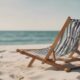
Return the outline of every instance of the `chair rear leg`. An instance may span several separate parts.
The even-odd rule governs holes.
[[[75,50],[77,51],[71,53],[69,56],[69,58],[73,58],[73,56],[75,53],[75,52],[79,55],[80,55],[80,51],[79,50]]]
[[[79,56],[80,55],[80,51],[78,50],[76,50],[76,52]]]
[[[28,66],[29,67],[31,67],[36,58],[34,56],[29,63]]]
[[[72,52],[69,56],[69,58],[73,58],[74,52]]]

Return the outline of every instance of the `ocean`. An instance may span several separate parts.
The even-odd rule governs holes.
[[[33,44],[51,44],[53,41],[58,32],[59,31],[0,31],[0,45],[20,45]]]

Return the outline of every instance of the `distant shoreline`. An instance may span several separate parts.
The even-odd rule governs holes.
[[[32,44],[51,44],[53,41],[58,32],[56,31],[0,31],[0,45],[19,45]]]

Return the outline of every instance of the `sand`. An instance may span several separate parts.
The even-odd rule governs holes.
[[[41,48],[49,46],[49,44],[45,45],[6,45],[0,46],[0,80],[80,80],[80,69],[76,70],[72,70],[74,71],[68,73],[63,71],[58,71],[54,70],[52,66],[45,64],[41,64],[41,62],[36,60],[32,67],[30,68],[27,67],[27,65],[31,58],[20,54],[16,52],[16,49],[19,48],[26,48],[30,49],[31,48]]]

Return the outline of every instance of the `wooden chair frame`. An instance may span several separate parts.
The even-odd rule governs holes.
[[[60,38],[63,34],[65,30],[68,26],[71,21],[71,17],[68,17],[65,23],[60,31],[54,41],[54,42],[51,47],[48,53],[45,58],[43,58],[39,56],[37,56],[27,52],[23,49],[17,49],[17,52],[21,52],[19,53],[32,57],[32,59],[28,65],[28,67],[31,67],[33,63],[36,59],[42,61],[44,63],[46,63],[53,66],[53,67],[57,67],[56,68],[61,70],[70,71],[72,69],[74,69],[67,66],[65,65],[67,64],[59,64],[55,62],[58,61],[63,61],[67,63],[69,63],[73,61],[80,61],[80,58],[72,58],[72,57],[74,53],[74,52],[69,56],[70,58],[66,60],[62,58],[56,59],[55,55],[55,51],[53,51],[58,42]],[[51,55],[52,53],[53,57],[54,60],[50,60],[49,58]],[[76,52],[80,53],[77,49]]]

